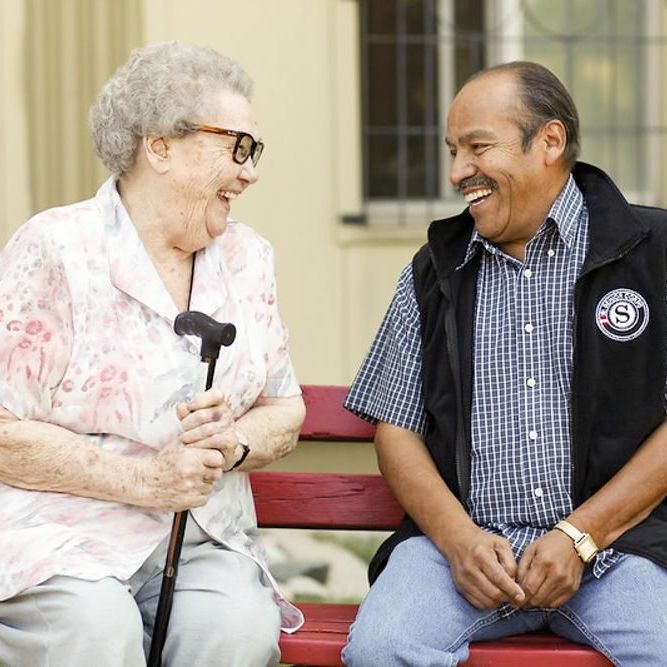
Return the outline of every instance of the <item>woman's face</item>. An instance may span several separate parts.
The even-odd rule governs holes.
[[[241,165],[234,161],[233,152],[237,137],[204,132],[194,132],[171,142],[170,193],[171,209],[176,216],[174,234],[179,245],[185,250],[195,250],[205,246],[214,238],[224,232],[230,212],[232,202],[244,192],[247,187],[257,181],[258,175],[250,157]],[[248,133],[257,141],[258,137],[257,123],[248,99],[238,94],[225,91],[212,97],[211,112],[200,122],[209,126]]]

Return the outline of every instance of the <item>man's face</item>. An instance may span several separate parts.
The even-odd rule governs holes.
[[[450,178],[453,185],[466,199],[477,230],[484,237],[513,255],[522,257],[525,245],[542,223],[550,202],[551,187],[546,187],[546,181],[553,177],[547,173],[546,146],[540,130],[524,152],[519,124],[521,117],[521,104],[514,76],[508,73],[491,73],[474,80],[464,86],[453,102],[448,116],[446,140],[453,159]]]

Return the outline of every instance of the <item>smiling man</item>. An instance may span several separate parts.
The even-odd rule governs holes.
[[[376,444],[379,466],[407,515],[397,531],[381,547],[370,567],[371,585],[342,656],[347,665],[454,665],[467,659],[469,643],[542,628],[596,648],[617,665],[662,665],[667,649],[667,428],[664,424],[666,372],[667,211],[630,205],[605,173],[579,161],[579,123],[575,104],[559,80],[543,66],[519,61],[489,69],[472,77],[455,98],[448,116],[446,141],[452,156],[451,182],[469,206],[461,215],[431,224],[427,242],[403,273],[384,321],[345,402],[348,409],[377,424]]]

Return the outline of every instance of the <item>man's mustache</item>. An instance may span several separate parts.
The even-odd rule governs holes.
[[[497,189],[497,183],[493,180],[484,176],[478,176],[480,175],[467,178],[462,181],[457,185],[456,190],[458,194],[462,194],[464,190],[476,187],[486,187],[490,189]]]

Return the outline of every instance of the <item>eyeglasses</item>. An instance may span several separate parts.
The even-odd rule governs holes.
[[[225,129],[203,124],[195,124],[190,126],[193,131],[197,131],[222,135],[236,137],[236,141],[233,150],[232,156],[234,161],[238,164],[244,164],[248,158],[252,159],[253,166],[257,165],[264,149],[264,143],[261,141],[255,141],[251,134],[239,131]]]

